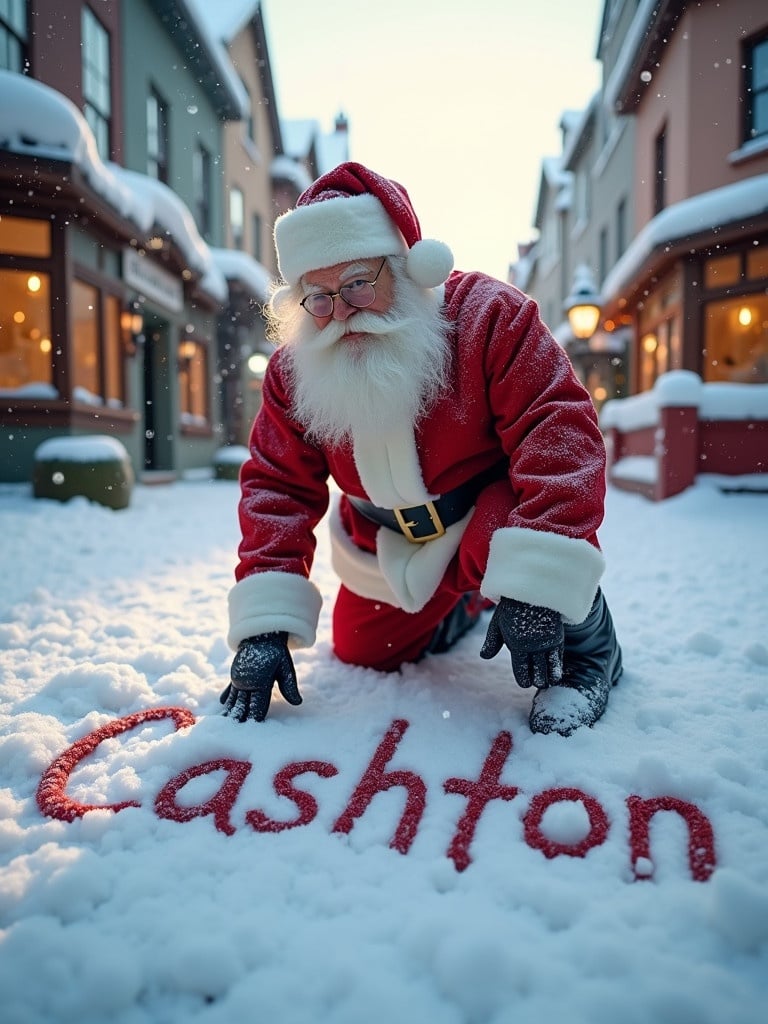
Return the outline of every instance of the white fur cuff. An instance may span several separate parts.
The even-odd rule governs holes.
[[[606,563],[600,551],[587,541],[523,528],[508,527],[498,530],[492,535],[487,566],[481,589],[482,595],[496,602],[503,596],[559,611],[568,623],[581,623],[590,611]]]
[[[315,642],[317,626],[323,598],[316,586],[303,576],[275,571],[267,571],[246,577],[234,585],[228,596],[230,626],[227,640],[230,647],[234,650],[243,639],[273,631],[284,631],[290,633],[290,647],[311,647]]]

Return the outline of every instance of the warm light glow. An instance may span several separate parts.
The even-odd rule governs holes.
[[[27,280],[27,289],[30,293],[35,294],[41,290],[42,286],[42,280],[37,274],[31,274]]]
[[[577,339],[589,339],[594,333],[600,318],[600,307],[590,304],[584,304],[572,307],[568,312],[568,318],[573,333]]]
[[[590,339],[597,328],[600,318],[600,297],[595,286],[592,274],[588,266],[581,263],[574,272],[574,279],[570,295],[565,299],[563,308],[567,316],[572,332],[577,339],[586,340]]]
[[[250,356],[247,364],[250,372],[257,377],[262,377],[266,370],[268,363],[268,358],[264,353],[258,352]]]
[[[196,343],[191,341],[182,341],[179,347],[179,356],[183,359],[191,359],[196,355],[197,349]]]
[[[658,344],[656,336],[652,334],[646,334],[642,340],[642,344],[644,351],[650,354],[656,351]]]
[[[143,316],[141,312],[126,309],[121,313],[120,320],[121,327],[124,333],[134,336],[141,334],[143,327]]]
[[[594,399],[601,402],[605,400],[607,396],[607,389],[603,386],[599,386],[594,389],[594,393],[593,395]]]
[[[16,324],[22,324],[26,321],[26,316],[23,311],[19,310],[14,312],[13,319]]]
[[[52,343],[50,339],[45,337],[40,340],[40,345],[39,345],[41,352],[46,353],[50,353],[52,347]]]
[[[752,310],[746,306],[742,306],[738,312],[738,322],[743,327],[747,327],[751,325],[753,318]]]

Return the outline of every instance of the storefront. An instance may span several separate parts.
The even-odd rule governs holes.
[[[220,395],[216,387],[215,323],[228,297],[227,285],[181,201],[165,185],[119,168],[101,164],[86,136],[89,128],[56,93],[23,76],[14,76],[13,85],[22,91],[29,124],[42,126],[35,138],[5,129],[0,174],[0,399],[0,481],[29,481],[37,446],[52,435],[110,434],[126,445],[137,476],[154,472],[172,476],[209,464],[221,438]]]
[[[606,319],[630,319],[635,327],[630,365],[631,393],[649,391],[660,376],[672,370],[687,369],[699,375],[704,383],[722,382],[756,384],[768,383],[768,213],[765,204],[768,176],[747,180],[680,204],[676,210],[666,211],[647,226],[605,282],[603,314]],[[719,222],[702,231],[702,210],[712,195],[718,197]],[[738,209],[741,216],[737,221],[728,214]]]

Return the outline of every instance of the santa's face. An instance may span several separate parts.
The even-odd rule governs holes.
[[[380,314],[388,312],[392,305],[394,286],[392,273],[385,260],[358,260],[311,272],[305,275],[302,284],[306,296],[321,294],[331,297],[333,303],[332,312],[326,316],[311,315],[318,331],[322,331],[333,321],[344,325],[344,333],[340,340],[346,343],[359,340],[364,333],[355,329],[355,319],[362,309],[369,313]],[[375,298],[363,306],[355,305],[353,293],[362,289],[369,282]],[[347,301],[341,293],[342,289],[353,301]]]
[[[309,273],[301,284],[304,296],[316,291],[335,296],[332,313],[324,317],[312,316],[300,308],[302,316],[283,325],[282,342],[291,349],[294,389],[293,410],[309,436],[322,443],[337,443],[362,435],[388,433],[424,415],[445,383],[448,358],[445,324],[438,295],[415,285],[406,275],[403,259],[389,258],[382,268],[381,259],[356,261]],[[373,281],[378,271],[374,302],[360,310],[335,293],[353,281]]]

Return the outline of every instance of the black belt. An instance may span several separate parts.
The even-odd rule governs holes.
[[[404,535],[411,543],[421,543],[441,537],[447,528],[462,519],[474,504],[480,492],[489,484],[505,475],[507,463],[501,461],[440,497],[421,505],[402,507],[391,509],[379,507],[364,499],[347,496],[353,507],[369,520]]]

